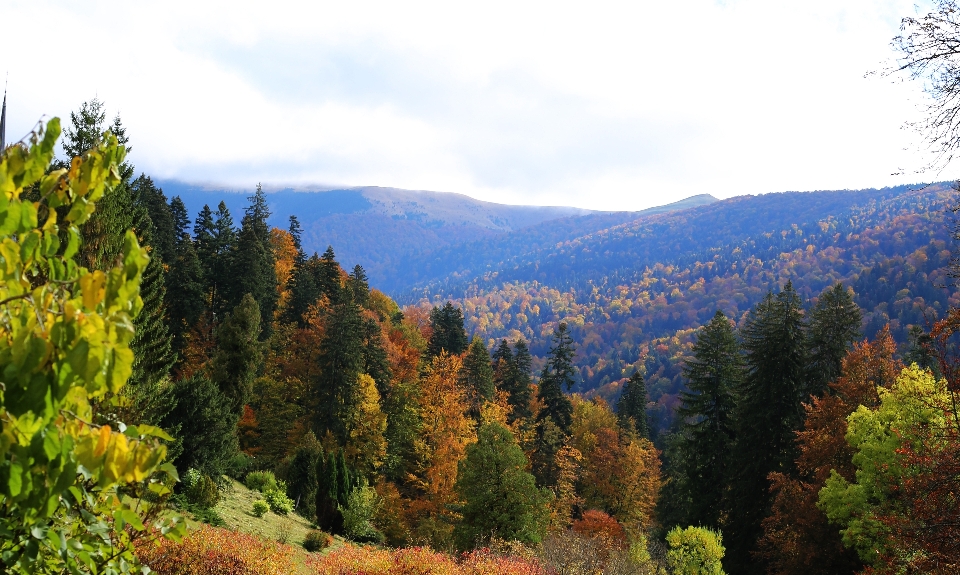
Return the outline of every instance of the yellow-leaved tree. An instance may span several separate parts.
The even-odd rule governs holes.
[[[142,306],[138,285],[149,257],[132,232],[126,233],[120,262],[108,271],[90,271],[75,262],[81,239],[78,227],[93,214],[96,201],[119,180],[118,169],[126,150],[107,132],[96,147],[73,159],[68,169],[49,171],[60,130],[59,119],[54,118],[34,132],[27,141],[0,151],[0,570],[6,573],[120,573],[141,571],[132,548],[134,538],[182,534],[183,524],[177,518],[161,518],[158,506],[146,502],[163,500],[176,476],[172,466],[164,463],[165,449],[160,440],[170,438],[156,427],[118,425],[118,429],[92,423],[91,401],[120,391],[132,372],[133,354],[129,346],[134,334],[132,321]]]

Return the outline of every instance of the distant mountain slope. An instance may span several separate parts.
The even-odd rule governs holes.
[[[580,371],[577,389],[616,398],[620,382],[636,368],[645,368],[651,399],[658,403],[659,428],[666,426],[682,385],[679,368],[697,327],[707,322],[718,308],[737,321],[770,289],[777,289],[790,279],[807,301],[838,280],[854,290],[857,303],[865,310],[864,334],[871,337],[888,322],[898,342],[905,343],[910,325],[920,325],[960,301],[958,293],[930,286],[946,283],[944,266],[950,262],[951,224],[949,209],[960,197],[947,183],[919,188],[903,187],[878,190],[770,194],[735,198],[678,212],[648,216],[539,249],[471,277],[451,277],[429,286],[423,306],[451,299],[463,306],[469,330],[491,341],[503,337],[525,336],[538,365],[549,349],[550,335],[560,320],[570,323],[578,349],[576,363]]]
[[[433,272],[430,264],[449,248],[457,253],[455,246],[506,236],[520,230],[550,222],[563,221],[557,227],[563,234],[550,236],[552,242],[567,240],[636,218],[639,212],[600,212],[568,207],[517,206],[480,201],[461,194],[372,187],[330,190],[278,190],[267,192],[271,212],[270,225],[287,229],[289,215],[296,215],[303,228],[303,244],[308,252],[321,252],[329,245],[333,246],[339,260],[347,269],[358,263],[365,268],[372,283],[391,293],[408,291],[415,283],[444,277],[451,271],[444,267]],[[206,187],[174,181],[159,181],[167,197],[180,196],[193,218],[206,203],[214,208],[223,200],[238,224],[252,192]],[[703,195],[639,213],[655,213],[715,201],[711,196]]]

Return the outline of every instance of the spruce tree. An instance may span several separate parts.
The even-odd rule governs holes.
[[[298,513],[309,520],[313,520],[316,516],[316,504],[318,492],[318,468],[323,452],[320,444],[312,432],[308,432],[294,451],[286,471],[287,494],[295,503],[295,507]]]
[[[181,474],[193,467],[211,477],[220,477],[226,472],[230,461],[239,451],[236,427],[239,416],[231,407],[231,400],[223,394],[217,384],[201,374],[175,382],[172,392],[176,403],[172,410],[163,417],[161,426],[177,440],[170,450],[173,461]]]
[[[167,290],[167,306],[170,330],[173,340],[173,349],[180,354],[185,348],[187,335],[200,320],[206,308],[203,272],[193,243],[188,234],[183,233],[175,244],[173,260],[169,264]]]
[[[197,217],[194,230],[196,252],[204,275],[204,284],[208,308],[212,315],[212,323],[217,324],[230,309],[231,292],[240,291],[230,289],[237,281],[232,260],[236,243],[236,231],[233,225],[233,219],[225,203],[220,201],[217,212],[212,212],[206,204]]]
[[[677,412],[681,422],[671,463],[672,481],[679,485],[681,499],[690,502],[679,520],[683,525],[697,525],[718,529],[725,514],[723,507],[725,490],[724,485],[730,474],[730,454],[734,438],[733,420],[734,394],[743,379],[743,361],[739,345],[731,323],[721,311],[717,311],[712,320],[698,332],[692,350],[692,356],[686,360],[683,371],[687,390],[681,393],[681,405]]]
[[[748,315],[742,334],[747,369],[742,383],[736,393],[737,403],[734,412],[736,440],[732,457],[730,484],[729,519],[724,529],[725,539],[729,544],[725,565],[730,572],[759,575],[765,570],[763,564],[752,556],[762,530],[761,522],[769,512],[770,502],[768,474],[774,472],[791,474],[796,456],[795,432],[800,429],[803,419],[802,401],[804,397],[806,369],[805,337],[800,299],[790,282],[775,296],[770,292]]]
[[[532,415],[530,404],[532,389],[532,358],[524,338],[518,338],[514,345],[514,352],[504,389],[510,394],[509,401],[512,409],[507,420],[512,423],[518,419],[529,420]]]
[[[811,312],[808,333],[808,366],[807,385],[804,401],[809,401],[809,395],[821,396],[827,389],[827,385],[840,376],[842,361],[855,340],[861,336],[862,313],[850,293],[838,283],[831,288],[825,289]]]
[[[346,425],[357,404],[357,379],[364,369],[364,327],[359,307],[347,296],[333,306],[328,318],[325,336],[320,345],[318,362],[319,372],[313,382],[313,401],[316,406],[314,426],[315,435],[322,438],[327,431],[331,432],[341,445],[345,445],[348,439]]]
[[[257,303],[248,293],[242,299],[239,305],[230,312],[216,330],[216,346],[209,368],[210,379],[217,384],[222,394],[230,403],[231,412],[239,419],[245,405],[249,402],[254,380],[262,360],[261,345],[258,340],[261,327],[261,318]]]
[[[317,287],[321,295],[326,295],[331,302],[336,302],[340,299],[341,291],[341,270],[334,253],[332,246],[328,247],[316,263],[313,269]]]
[[[464,358],[462,368],[460,372],[461,386],[466,390],[468,399],[470,403],[469,412],[475,419],[479,418],[481,408],[484,403],[493,399],[495,390],[490,355],[482,340],[476,335],[472,341]]]
[[[427,353],[430,358],[438,356],[442,350],[452,355],[459,355],[467,349],[469,342],[464,326],[464,318],[462,310],[448,301],[442,308],[435,307],[431,310],[430,317],[432,333],[428,343]]]
[[[646,410],[647,394],[645,383],[641,373],[638,369],[631,376],[625,384],[620,398],[617,404],[617,413],[619,421],[622,427],[636,433],[640,438],[649,438],[649,428]]]
[[[164,382],[176,360],[172,338],[166,321],[164,264],[159,254],[151,248],[149,261],[142,277],[140,290],[143,306],[134,320],[134,336],[130,346],[134,356],[133,369],[127,390],[135,409],[135,419],[125,423],[147,423],[155,425],[168,407],[164,400]],[[134,228],[142,245],[153,248],[153,231],[152,222],[144,206],[136,205],[134,209]]]
[[[367,276],[363,268],[358,264],[353,269],[349,277],[349,286],[352,291],[352,295],[356,303],[364,308],[367,304],[369,293],[369,285]]]
[[[477,442],[467,447],[466,456],[460,463],[455,489],[464,502],[461,509],[462,519],[454,528],[454,537],[460,550],[468,550],[493,538],[535,545],[542,540],[549,518],[547,502],[552,498],[547,490],[537,488],[535,479],[526,469],[529,462],[511,431],[497,422],[490,422],[479,426]]]
[[[508,385],[509,373],[513,363],[513,353],[507,340],[503,338],[491,354],[491,365],[494,376],[494,383],[497,390],[507,391],[505,386]]]
[[[544,405],[538,416],[538,422],[549,416],[564,435],[569,435],[572,422],[573,407],[570,401],[563,392],[563,386],[569,391],[575,382],[575,369],[573,365],[574,346],[566,323],[560,323],[553,336],[553,343],[540,378],[538,397]]]
[[[266,221],[270,214],[262,188],[258,185],[255,194],[248,198],[251,204],[246,208],[235,246],[230,255],[229,265],[232,272],[228,274],[232,279],[225,290],[229,302],[238,302],[245,294],[250,294],[257,303],[263,319],[261,338],[264,339],[269,336],[271,322],[278,298],[274,258],[269,237],[269,228]]]
[[[388,356],[383,344],[383,339],[380,325],[374,318],[362,318],[362,345],[363,363],[362,372],[373,378],[377,386],[378,392],[383,398],[389,393],[392,375]]]
[[[142,174],[131,183],[131,191],[135,207],[145,209],[152,225],[151,244],[154,253],[158,255],[164,264],[169,264],[174,258],[175,245],[179,235],[171,208],[161,188],[157,187],[149,176]]]

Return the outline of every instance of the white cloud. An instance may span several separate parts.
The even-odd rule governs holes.
[[[517,203],[566,204],[605,209],[639,209],[699,193],[727,196],[783,190],[879,186],[933,178],[935,174],[891,176],[891,172],[921,167],[914,135],[900,129],[922,99],[918,86],[863,75],[893,56],[888,44],[902,17],[915,11],[907,0],[813,0],[799,4],[751,0],[724,2],[487,2],[483,3],[413,2],[70,2],[6,0],[0,7],[6,45],[18,48],[0,53],[0,67],[10,70],[9,138],[25,134],[42,114],[62,116],[96,94],[127,124],[138,168],[158,176],[248,186],[262,182],[392,186],[459,192],[490,200]]]

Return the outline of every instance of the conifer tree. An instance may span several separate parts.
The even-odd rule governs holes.
[[[233,219],[225,203],[220,201],[217,212],[212,212],[206,204],[197,217],[194,229],[195,245],[197,256],[204,274],[204,286],[208,308],[212,314],[212,322],[217,323],[230,309],[230,284],[236,281],[232,259],[236,240],[236,231],[233,225]]]
[[[349,284],[355,302],[359,305],[365,307],[369,296],[369,287],[367,275],[362,267],[358,264],[353,269],[349,277]]]
[[[769,474],[775,472],[791,475],[796,457],[795,433],[802,426],[806,368],[805,338],[800,299],[789,281],[775,297],[771,292],[751,311],[742,330],[743,346],[747,368],[743,382],[737,392],[737,404],[734,410],[736,440],[732,457],[729,506],[730,516],[724,530],[729,546],[725,564],[731,572],[760,575],[765,567],[752,557],[762,531],[761,522],[770,510]]]
[[[205,309],[203,272],[192,241],[187,233],[182,233],[175,245],[173,259],[169,264],[167,279],[167,306],[170,330],[173,340],[173,348],[179,354],[185,349],[187,335],[200,320]]]
[[[172,392],[176,402],[172,410],[162,418],[162,427],[170,432],[177,442],[170,448],[176,467],[182,474],[192,467],[211,477],[221,477],[226,471],[230,460],[239,451],[236,427],[239,416],[232,408],[230,399],[223,394],[217,384],[201,374],[175,382]]]
[[[838,283],[831,288],[825,289],[811,312],[808,333],[808,351],[809,357],[807,383],[804,400],[809,402],[809,395],[820,396],[825,392],[829,383],[839,377],[842,367],[842,361],[853,342],[861,336],[862,313],[849,292],[843,288],[842,284]]]
[[[246,293],[238,306],[231,311],[216,330],[216,346],[209,368],[210,379],[216,384],[229,403],[231,411],[238,419],[242,415],[243,407],[249,402],[253,383],[262,359],[261,345],[258,341],[261,323],[259,308],[252,296]]]
[[[161,188],[158,188],[149,176],[142,174],[131,183],[131,192],[135,208],[144,208],[152,224],[151,244],[154,253],[159,256],[163,263],[168,264],[174,259],[175,244],[179,235],[171,208]]]
[[[174,244],[181,239],[185,233],[189,236],[189,227],[190,223],[189,214],[185,205],[179,196],[175,196],[170,200],[169,209],[173,227],[174,239]]]
[[[554,488],[560,479],[561,468],[558,464],[557,454],[563,449],[568,437],[553,421],[551,417],[547,415],[539,418],[535,429],[534,450],[531,459],[532,470],[538,486],[550,488]]]
[[[263,322],[261,336],[262,340],[269,336],[270,326],[278,301],[277,281],[267,219],[270,215],[266,200],[266,196],[258,183],[255,194],[249,197],[250,205],[246,208],[235,246],[229,255],[228,268],[233,281],[229,281],[226,295],[228,303],[235,305],[246,294],[250,294],[257,303],[262,317],[267,319]]]
[[[461,510],[463,520],[454,528],[454,537],[460,549],[467,550],[486,542],[491,538],[535,544],[542,540],[549,518],[546,504],[552,498],[547,490],[537,488],[534,477],[526,470],[528,461],[512,432],[496,421],[482,424],[478,431],[477,442],[467,447],[465,460],[460,461],[456,489],[464,503]]]
[[[541,376],[538,392],[538,397],[544,406],[538,417],[538,423],[548,416],[564,435],[569,435],[572,418],[573,408],[571,402],[563,393],[563,386],[569,391],[575,382],[575,369],[573,365],[573,342],[568,330],[566,323],[560,323],[553,335],[553,343]]]
[[[317,516],[316,507],[318,484],[318,478],[317,473],[323,452],[320,443],[312,432],[308,432],[294,451],[289,463],[286,474],[287,494],[294,501],[296,510],[304,517],[311,520]]]
[[[151,249],[150,258],[142,277],[140,292],[143,303],[141,311],[134,320],[134,336],[130,346],[134,356],[133,370],[125,393],[130,397],[134,411],[132,419],[128,418],[124,422],[157,424],[160,418],[169,408],[166,390],[163,384],[175,362],[176,358],[166,320],[165,298],[166,294],[162,260],[159,253]],[[144,206],[137,204],[134,208],[134,230],[138,234],[141,245],[153,247],[153,229],[152,222]]]
[[[617,414],[621,426],[626,429],[632,429],[640,438],[649,439],[649,428],[646,409],[647,399],[647,393],[643,376],[638,369],[631,376],[625,384],[620,398],[617,404]]]
[[[427,353],[431,358],[439,355],[442,350],[452,355],[459,355],[467,349],[469,343],[464,326],[464,319],[462,310],[448,301],[442,308],[434,307],[430,313],[430,321],[433,332],[428,343]]]
[[[464,358],[463,367],[460,373],[461,385],[466,391],[469,403],[469,412],[474,419],[479,418],[482,405],[486,402],[492,400],[495,392],[490,356],[485,345],[479,337],[475,336],[472,341]]]
[[[522,338],[518,338],[514,345],[514,350],[512,354],[509,345],[506,340],[502,340],[493,357],[495,381],[497,388],[509,394],[508,400],[511,410],[508,416],[508,422],[512,424],[518,420],[529,420],[532,415],[530,404],[532,389],[531,382],[532,357],[526,344]]]
[[[341,270],[339,264],[336,260],[332,245],[328,247],[316,263],[314,268],[315,281],[321,295],[326,295],[331,302],[337,302],[340,298],[342,288],[341,283]]]
[[[387,352],[384,347],[382,333],[380,325],[375,319],[367,317],[362,319],[362,343],[363,365],[362,372],[372,377],[376,383],[378,392],[383,397],[388,393],[391,386],[392,375]]]
[[[356,382],[364,367],[364,325],[358,306],[347,296],[333,306],[327,321],[326,334],[320,345],[318,363],[319,373],[313,382],[313,393],[318,410],[315,414],[314,429],[317,436],[322,438],[329,430],[342,446],[346,444],[348,431],[346,424],[358,401]]]
[[[721,311],[717,311],[712,320],[698,332],[692,350],[692,356],[685,362],[684,373],[687,390],[681,394],[681,405],[677,413],[683,420],[677,437],[676,454],[672,474],[681,491],[679,498],[690,503],[679,520],[682,524],[703,526],[718,529],[723,516],[724,486],[730,472],[730,454],[734,438],[733,420],[734,392],[741,385],[744,367],[739,345],[731,323]]]
[[[322,293],[317,281],[318,272],[321,265],[319,257],[315,253],[308,259],[299,255],[291,276],[290,299],[287,309],[286,321],[299,323],[300,327],[304,327],[304,314],[320,297]]]
[[[491,364],[495,388],[499,390],[507,391],[506,387],[508,383],[513,362],[513,353],[507,340],[503,338],[491,354]]]

